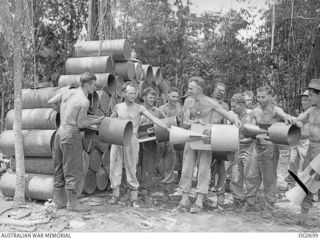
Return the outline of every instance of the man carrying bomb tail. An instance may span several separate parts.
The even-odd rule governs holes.
[[[191,189],[193,172],[196,164],[199,159],[199,165],[197,181],[197,199],[194,206],[191,207],[190,212],[193,213],[198,213],[202,211],[204,195],[208,194],[210,167],[212,160],[212,152],[207,150],[197,150],[191,149],[190,144],[187,142],[184,149],[182,173],[180,183],[180,187],[182,191],[182,198],[176,210],[180,212],[184,212],[187,211],[190,204],[189,195]],[[189,126],[193,124],[207,124],[211,121],[212,112],[216,111],[238,126],[240,128],[241,122],[232,115],[227,112],[216,100],[211,99],[203,94],[203,91],[205,87],[205,81],[199,77],[193,77],[189,80],[188,93],[191,96],[185,102],[183,107],[184,125]]]
[[[132,83],[128,82],[123,85],[122,91],[124,92],[124,102],[117,104],[114,108],[111,117],[132,121],[133,125],[133,136],[130,144],[125,146],[113,145],[111,146],[110,155],[110,175],[111,187],[113,190],[113,195],[111,200],[111,204],[117,204],[119,201],[121,180],[122,176],[122,164],[124,164],[126,174],[127,184],[130,190],[130,196],[131,206],[136,207],[141,207],[137,202],[139,183],[136,176],[136,169],[139,153],[139,142],[137,136],[137,132],[141,121],[141,117],[145,116],[160,127],[168,130],[167,126],[160,120],[154,116],[143,106],[134,102],[137,96],[137,91],[135,87]]]
[[[96,81],[96,76],[91,73],[84,73],[80,79],[80,87],[75,89],[70,89],[51,98],[48,102],[50,104],[54,104],[55,109],[60,109],[61,124],[56,134],[54,141],[52,154],[54,163],[54,190],[53,201],[58,209],[65,208],[68,200],[68,209],[72,211],[82,212],[89,211],[90,208],[80,204],[77,199],[77,192],[83,176],[83,168],[82,141],[79,129],[88,127],[92,125],[101,123],[103,117],[96,119],[88,119],[87,114],[89,107],[89,101],[86,95],[94,93]]]
[[[278,146],[272,143],[266,134],[261,134],[256,137],[255,146],[255,150],[253,154],[252,161],[249,165],[247,179],[247,191],[245,200],[245,204],[242,209],[242,212],[247,212],[251,210],[256,210],[255,205],[257,193],[260,187],[261,183],[263,183],[264,189],[265,204],[262,211],[262,218],[271,218],[273,214],[274,206],[276,199],[277,170],[279,155],[279,150]],[[266,125],[283,120],[288,124],[292,124],[294,121],[292,117],[284,112],[280,107],[274,105],[272,88],[265,86],[257,89],[257,100],[259,105],[250,112],[250,115],[256,125]]]

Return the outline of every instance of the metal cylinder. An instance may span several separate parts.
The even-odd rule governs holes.
[[[119,76],[116,76],[116,83],[117,81],[116,88],[117,86],[116,91],[116,95],[120,97],[122,97],[122,88],[125,81],[124,81],[123,77]]]
[[[239,146],[239,129],[235,126],[231,125],[213,124],[211,128],[211,147],[213,151],[228,151],[233,152],[238,150]]]
[[[109,73],[101,73],[99,74],[95,74],[96,78],[97,78],[96,83],[96,90],[98,91],[102,90],[109,93],[111,95],[115,93],[116,89],[116,79],[114,75]],[[80,86],[80,81],[81,75],[62,75],[59,77],[58,84],[60,86],[67,86],[71,85],[76,87]]]
[[[109,148],[106,150],[105,150],[102,156],[102,160],[101,163],[102,161],[102,166],[106,168],[110,168],[110,152]]]
[[[110,145],[101,141],[102,140],[97,139],[96,143],[96,147],[99,151],[103,153],[108,150]]]
[[[288,125],[285,123],[276,122],[278,123],[273,123],[268,129],[270,140],[275,144],[280,144],[289,145],[294,146],[292,145],[297,145],[300,140],[301,136],[301,132],[300,128],[294,125]]]
[[[102,154],[96,149],[95,149],[90,153],[89,154],[89,167],[92,171],[97,172],[99,169],[101,165]]]
[[[84,183],[83,192],[87,194],[91,194],[95,191],[96,187],[96,177],[95,172],[90,169],[88,169],[87,174],[86,172]]]
[[[22,108],[24,109],[45,108],[52,108],[52,105],[48,104],[48,102],[51,98],[57,94],[62,92],[67,89],[69,89],[66,87],[46,87],[48,88],[32,89],[22,89]]]
[[[51,175],[35,174],[26,174],[25,177],[25,194],[26,198],[32,199],[35,200],[41,200],[45,201],[53,198],[53,176]],[[7,173],[2,176],[0,183],[0,189],[3,195],[7,197],[14,197],[16,184],[16,174],[14,173]]]
[[[90,103],[88,111],[88,114],[92,114],[94,115],[98,112],[99,108],[99,97],[96,91],[95,90],[92,94],[88,94],[88,96],[87,97]]]
[[[96,147],[96,146],[98,139],[99,141],[98,136],[95,131],[91,130],[85,130],[82,134],[82,142],[84,150],[89,153],[93,151]]]
[[[139,62],[134,62],[135,72],[135,78],[138,84],[142,79],[143,77],[143,73],[142,64]]]
[[[54,109],[48,108],[37,108],[33,109],[22,109],[22,129],[56,129],[59,127],[60,123],[60,114],[58,113]],[[13,129],[14,117],[14,110],[11,110],[7,113],[6,118],[5,127],[8,131],[9,130]]]
[[[116,62],[115,65],[115,75],[120,76],[125,80],[123,81],[132,81],[134,79],[135,73],[135,69],[134,65],[132,61],[127,61],[129,62]]]
[[[170,135],[169,131],[165,129],[163,129],[155,124],[154,125],[154,131],[157,141],[161,142],[168,141],[169,141]],[[175,117],[170,117],[162,119],[160,120],[164,123],[169,127],[173,126],[177,126],[177,117],[173,116]]]
[[[121,145],[128,145],[131,141],[133,133],[133,125],[131,121],[119,119],[120,118],[111,118],[105,117],[102,121],[99,127],[99,136],[100,140],[106,143]]]
[[[110,98],[111,98],[109,94],[103,91],[97,91],[98,96],[99,100],[99,109],[105,114],[109,111],[110,107]]]
[[[53,159],[50,157],[45,157],[47,158],[41,157],[26,157],[24,158],[25,172],[27,173],[40,174],[53,175],[54,173],[54,168]],[[15,157],[12,157],[11,164],[11,168],[15,173],[16,169],[16,161]]]
[[[22,130],[23,140],[23,148],[25,156],[38,157],[50,157],[52,156],[50,144],[53,139],[54,130]],[[2,153],[9,156],[13,156],[15,153],[15,149],[14,145],[15,139],[13,130],[5,130],[0,136],[0,149]]]
[[[73,75],[82,74],[86,72],[97,73],[114,73],[114,63],[112,57],[108,56],[104,56],[100,57],[92,57],[72,58],[68,58],[65,63],[65,70],[66,74],[71,75]]]
[[[152,83],[153,80],[154,82],[153,70],[151,65],[142,65],[143,73],[143,81],[147,81],[145,82],[149,85],[153,84]]]
[[[101,46],[100,56],[111,56],[113,57],[115,61],[126,61],[130,60],[132,49],[129,42],[125,39],[118,39],[116,40],[103,40],[101,45],[101,41],[84,41],[74,44],[76,58],[77,57],[99,56],[98,55],[98,54],[100,46]]]
[[[148,86],[146,81],[140,81],[140,82],[138,86],[138,96],[140,99],[141,101],[143,98],[143,94],[144,88],[145,90]]]
[[[162,80],[162,75],[160,67],[152,67],[153,71],[153,75],[156,85],[158,85]]]
[[[101,191],[105,190],[107,186],[108,182],[108,175],[104,168],[101,167],[96,173],[96,179],[97,189]]]

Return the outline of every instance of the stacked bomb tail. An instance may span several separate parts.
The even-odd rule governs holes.
[[[206,125],[196,124],[191,125],[191,130],[205,134],[210,136],[204,140],[195,141],[190,143],[190,147],[193,149],[204,150],[218,151],[227,152],[233,152],[238,150],[239,144],[239,129],[235,126],[231,125],[211,124]]]
[[[169,139],[170,144],[178,144],[195,141],[204,139],[209,137],[209,136],[195,131],[189,130],[188,130],[174,126],[172,126],[170,130],[170,134]]]
[[[309,165],[310,166],[306,167],[300,175],[296,175],[292,172],[289,170],[290,175],[294,178],[297,183],[297,185],[291,189],[286,193],[287,198],[292,202],[295,204],[300,205],[303,201],[307,194],[312,193],[317,193],[320,188],[320,154],[318,154],[312,161]]]
[[[268,125],[271,127],[268,127],[262,128],[257,125],[250,124],[248,123],[243,125],[243,133],[245,137],[255,137],[261,134],[267,134],[269,137],[271,142],[275,144],[293,145],[297,145],[299,141],[301,136],[301,132],[300,128],[294,125],[288,125],[284,123],[280,123],[279,122]]]

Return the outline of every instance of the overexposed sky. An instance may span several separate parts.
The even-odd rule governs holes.
[[[235,10],[240,10],[238,9],[243,8],[248,9],[250,6],[251,10],[252,8],[265,9],[266,7],[265,0],[249,0],[245,2],[239,2],[235,0],[190,0],[193,5],[191,9],[195,12],[195,13],[200,14],[207,11],[216,12],[220,12],[224,13],[230,10],[231,8]]]
[[[229,10],[233,9],[237,11],[241,9],[241,8],[245,9],[249,12],[251,16],[247,17],[246,19],[249,23],[248,27],[239,31],[237,36],[240,41],[244,41],[247,39],[255,38],[257,34],[259,27],[265,22],[260,19],[263,13],[268,7],[265,0],[247,0],[244,2],[239,2],[236,0],[190,0],[192,4],[191,11],[199,15],[205,12],[215,12],[223,14],[227,13]],[[183,0],[186,1],[188,0]]]

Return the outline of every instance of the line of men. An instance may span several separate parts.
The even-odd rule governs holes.
[[[216,84],[212,99],[204,94],[205,82],[201,77],[191,77],[188,83],[188,97],[185,101],[183,107],[179,103],[180,92],[173,87],[168,96],[169,102],[159,108],[154,107],[156,95],[153,89],[147,88],[144,92],[144,105],[136,104],[137,90],[134,85],[128,82],[123,85],[123,91],[124,101],[115,106],[111,117],[133,121],[133,135],[130,145],[124,146],[112,145],[110,155],[110,177],[112,192],[111,204],[117,204],[120,200],[120,190],[124,164],[125,179],[130,205],[134,207],[140,207],[138,200],[138,190],[141,189],[142,199],[145,203],[150,203],[150,190],[156,166],[161,162],[164,173],[163,186],[164,198],[170,200],[168,190],[170,185],[174,180],[174,174],[175,164],[182,160],[181,176],[179,186],[182,192],[182,196],[176,211],[198,213],[202,211],[204,198],[208,194],[210,179],[210,173],[216,189],[218,198],[218,204],[222,205],[224,200],[225,182],[228,174],[231,181],[231,188],[234,196],[233,209],[240,212],[256,211],[256,199],[261,183],[263,183],[265,203],[261,211],[263,217],[268,218],[272,217],[276,200],[277,168],[279,156],[278,146],[272,143],[267,135],[259,135],[254,139],[246,137],[241,126],[248,122],[260,125],[267,125],[282,120],[289,124],[295,124],[310,123],[310,140],[308,152],[309,162],[320,150],[320,79],[312,80],[309,86],[309,97],[313,106],[297,118],[292,117],[274,104],[272,89],[266,86],[257,89],[257,97],[258,105],[251,110],[253,94],[247,93],[234,95],[231,100],[231,112],[223,103],[223,98],[225,91],[225,84]],[[94,90],[96,78],[92,73],[85,73],[81,78],[81,87],[60,94],[52,98],[49,102],[60,108],[61,116],[61,124],[57,132],[54,144],[53,156],[55,169],[54,182],[54,201],[58,208],[66,208],[79,212],[91,210],[87,206],[80,204],[76,197],[77,187],[81,180],[82,168],[82,162],[76,152],[81,152],[79,144],[80,137],[79,129],[101,122],[101,118],[93,120],[87,118],[89,103],[86,96]],[[215,155],[211,151],[191,149],[190,144],[186,142],[182,153],[167,142],[159,144],[155,141],[146,142],[139,144],[137,133],[140,125],[152,122],[165,130],[170,129],[159,119],[178,115],[180,126],[188,129],[193,124],[203,124],[222,123],[226,120],[240,128],[240,146],[231,165],[225,170],[224,160]],[[195,166],[197,169],[197,195],[196,202],[192,206],[189,199]],[[301,211],[306,213],[312,205],[312,200],[307,196]],[[140,174],[137,178],[137,166],[141,166]]]

